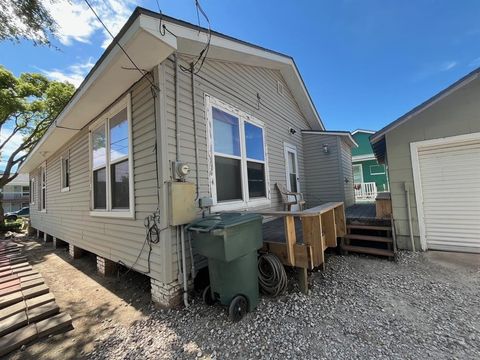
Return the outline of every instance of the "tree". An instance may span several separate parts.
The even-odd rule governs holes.
[[[55,81],[51,81],[41,74],[31,73],[24,73],[17,77],[0,64],[0,152],[2,160],[6,160],[3,172],[0,176],[0,190],[18,175],[17,170],[23,163],[31,151],[73,95],[75,88],[72,84]],[[0,224],[4,222],[2,200],[0,195]],[[14,149],[6,155],[5,151],[7,145]]]
[[[35,45],[51,45],[49,35],[56,35],[57,24],[44,4],[45,0],[0,0],[0,40],[5,40],[18,41],[22,39],[32,40]]]

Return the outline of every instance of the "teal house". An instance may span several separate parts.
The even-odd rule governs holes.
[[[354,178],[355,198],[359,201],[370,201],[374,200],[378,192],[385,192],[389,191],[388,178],[387,172],[384,164],[379,164],[375,157],[370,143],[369,138],[376,131],[364,130],[359,129],[352,132],[352,136],[358,145],[358,147],[352,149],[352,162]]]

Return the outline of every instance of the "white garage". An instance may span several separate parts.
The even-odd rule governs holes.
[[[455,251],[480,253],[480,133],[471,134],[411,143],[412,164],[421,244],[424,249]]]

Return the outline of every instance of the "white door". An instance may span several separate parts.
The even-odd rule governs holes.
[[[465,140],[452,142],[447,139],[435,142],[430,146],[412,147],[412,158],[414,162],[414,169],[416,196],[419,204],[421,233],[424,245],[429,249],[445,250],[480,253],[480,137],[472,140],[470,136]]]
[[[297,151],[295,145],[285,144],[285,151],[286,173],[286,182],[288,190],[294,192],[300,192],[300,181],[298,168],[298,164]],[[296,211],[299,210],[299,206],[292,206],[292,211]],[[293,195],[291,201],[295,200]]]
[[[362,165],[360,164],[355,164],[351,166],[353,167],[353,169],[354,185],[363,183],[363,172]]]

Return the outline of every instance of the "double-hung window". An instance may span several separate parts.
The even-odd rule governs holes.
[[[127,97],[114,106],[109,112],[92,126],[90,130],[91,174],[92,195],[91,202],[91,215],[96,216],[127,217],[133,217],[134,212],[133,195],[133,179],[131,126],[130,105],[130,96]]]
[[[247,114],[210,96],[206,96],[208,120],[210,164],[209,163],[211,191],[215,206],[215,210],[224,210],[266,205],[270,204],[270,198],[265,140],[265,132],[263,123]]]
[[[68,152],[61,157],[61,192],[65,192],[70,190],[70,159],[69,152]]]
[[[35,183],[35,178],[32,177],[30,180],[30,191],[29,193],[30,203],[32,206],[35,202],[35,190],[36,192]]]

